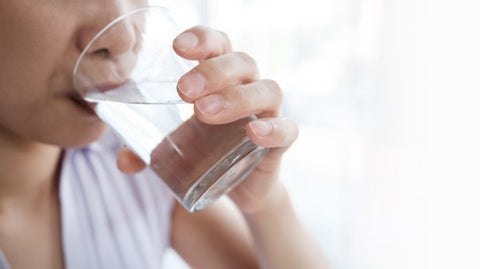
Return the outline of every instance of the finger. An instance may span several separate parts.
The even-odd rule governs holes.
[[[145,168],[146,166],[144,162],[134,153],[130,150],[126,148],[122,148],[119,152],[117,156],[117,166],[121,172],[128,174],[131,174],[139,172]]]
[[[253,120],[247,124],[246,130],[249,137],[254,143],[264,147],[273,148],[287,148],[292,145],[298,136],[298,128],[295,122],[289,119],[283,118],[263,118],[261,119]]]
[[[259,79],[259,75],[257,66],[254,60],[246,54],[241,52],[234,52],[212,58],[202,62],[189,72],[180,78],[177,87],[179,95],[187,102],[191,102],[200,97],[216,92],[225,88],[241,84],[249,83]]]
[[[231,52],[231,44],[226,34],[220,31],[203,26],[196,26],[185,31],[175,38],[173,42],[173,47],[177,54],[187,59],[194,60],[202,60],[218,56],[226,53]]]
[[[282,100],[282,93],[277,83],[271,80],[261,80],[249,84],[241,85],[226,89],[216,93],[201,98],[195,101],[194,111],[198,119],[208,124],[221,124],[231,122],[245,117],[251,115],[258,115],[264,117],[273,117],[278,115]]]

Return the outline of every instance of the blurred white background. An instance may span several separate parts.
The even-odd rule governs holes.
[[[296,143],[286,155],[281,176],[290,189],[292,198],[300,216],[323,250],[333,268],[480,268],[477,257],[480,250],[479,186],[480,172],[479,84],[480,10],[475,1],[385,0],[275,0],[176,0],[159,2],[171,7],[181,19],[183,27],[188,27],[200,23],[220,29],[229,35],[235,50],[245,51],[256,59],[263,77],[277,80],[285,92],[284,115],[296,120],[300,128],[300,135]],[[172,253],[166,261],[167,268],[188,268]]]

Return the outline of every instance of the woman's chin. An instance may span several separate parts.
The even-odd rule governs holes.
[[[83,134],[75,138],[70,144],[65,147],[74,148],[84,147],[91,143],[96,141],[102,137],[106,132],[108,128],[106,124],[102,123],[100,123],[101,126],[98,128],[85,134]]]
[[[93,142],[101,138],[106,132],[108,128],[107,125],[100,121],[86,128],[78,128],[72,129],[60,130],[55,134],[40,140],[44,140],[42,142],[59,146],[63,148],[80,148],[84,147]]]

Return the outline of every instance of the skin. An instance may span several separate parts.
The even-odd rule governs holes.
[[[103,0],[99,1],[21,0],[12,1],[0,0],[0,245],[12,268],[63,268],[64,264],[61,242],[58,188],[58,173],[62,149],[84,146],[100,137],[105,129],[104,124],[94,115],[71,100],[73,91],[71,74],[76,60],[82,50],[97,31],[109,21],[142,2]],[[229,194],[238,211],[219,202],[196,214],[190,214],[177,205],[173,211],[171,241],[176,251],[194,268],[323,268],[323,260],[317,247],[296,216],[285,188],[277,178],[282,155],[295,140],[298,132],[295,123],[279,116],[282,96],[279,86],[273,81],[260,79],[255,61],[246,54],[232,51],[228,38],[224,33],[205,27],[195,27],[182,33],[173,43],[175,51],[182,57],[199,61],[198,65],[178,82],[178,92],[182,98],[195,104],[196,117],[207,123],[216,124],[231,122],[247,115],[256,114],[260,118],[246,125],[247,134],[254,143],[271,148],[265,159],[246,180]],[[131,151],[125,149],[119,152],[117,161],[119,169],[127,173],[134,173],[144,169],[144,164]],[[101,49],[112,50],[110,43]]]

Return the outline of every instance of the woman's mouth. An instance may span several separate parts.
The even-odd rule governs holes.
[[[85,101],[79,94],[73,93],[68,96],[70,100],[74,103],[79,107],[90,114],[95,114],[94,108],[95,106],[95,104]]]

